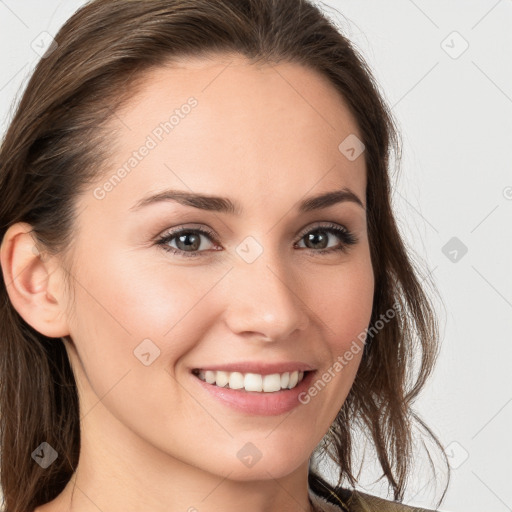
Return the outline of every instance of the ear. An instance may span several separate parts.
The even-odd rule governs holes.
[[[44,260],[37,247],[35,239],[31,233],[33,226],[21,222],[10,226],[5,234],[0,247],[0,263],[8,295],[14,307],[20,315],[29,325],[42,334],[49,337],[62,337],[68,335],[69,331],[65,314],[65,301],[63,277],[63,270],[54,259]]]

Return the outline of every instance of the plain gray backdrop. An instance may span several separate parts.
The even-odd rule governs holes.
[[[374,0],[333,0],[316,3],[334,20],[367,60],[399,124],[403,141],[403,156],[400,173],[393,181],[393,204],[403,234],[415,258],[433,278],[444,301],[438,307],[443,345],[436,370],[415,407],[446,446],[453,472],[449,490],[440,510],[453,512],[512,511],[512,385],[509,366],[512,360],[512,109],[512,0],[453,1],[397,0],[385,2]],[[6,132],[13,106],[43,50],[67,18],[85,2],[77,0],[0,0],[0,133]],[[431,507],[440,490],[419,470],[415,491],[408,494],[406,502]],[[372,485],[373,473],[369,470],[363,475],[361,488],[385,496],[383,487]]]

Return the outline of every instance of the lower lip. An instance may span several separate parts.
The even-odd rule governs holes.
[[[279,415],[290,411],[302,404],[299,400],[299,395],[308,389],[312,380],[315,371],[310,371],[304,374],[303,380],[294,388],[269,393],[261,392],[252,392],[236,390],[221,387],[205,382],[192,373],[193,379],[205,390],[222,403],[234,409],[247,414],[266,416],[270,416]]]

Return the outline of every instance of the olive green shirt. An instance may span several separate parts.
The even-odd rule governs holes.
[[[321,512],[423,512],[436,512],[429,509],[409,506],[396,502],[387,500],[366,494],[359,491],[352,491],[345,488],[339,496],[332,494],[330,497],[317,495],[310,487],[309,492],[309,498],[315,509]]]

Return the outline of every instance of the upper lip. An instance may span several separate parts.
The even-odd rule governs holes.
[[[195,370],[212,371],[241,372],[239,373],[254,373],[264,375],[297,371],[311,371],[315,369],[309,364],[297,361],[291,361],[287,362],[275,362],[271,363],[265,362],[252,362],[224,363],[216,365],[211,365],[196,367]]]

